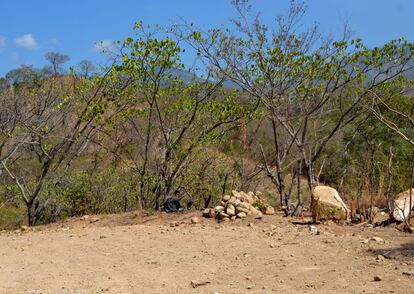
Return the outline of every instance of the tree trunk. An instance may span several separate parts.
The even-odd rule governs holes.
[[[30,202],[26,203],[27,213],[27,225],[30,227],[35,225],[36,217],[34,208],[34,204],[31,200]]]

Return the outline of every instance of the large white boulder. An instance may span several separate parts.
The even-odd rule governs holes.
[[[395,220],[399,221],[403,221],[408,217],[409,213],[414,207],[414,189],[412,189],[412,194],[411,205],[410,202],[410,190],[405,191],[401,193],[396,196],[392,203],[392,213]]]
[[[331,219],[338,220],[347,220],[350,215],[350,211],[335,189],[327,186],[316,186],[312,193],[312,212],[315,219],[322,219],[327,220]]]

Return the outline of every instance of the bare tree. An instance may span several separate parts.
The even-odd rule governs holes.
[[[291,188],[286,189],[285,176],[299,162],[307,177],[310,191],[316,186],[315,166],[332,140],[346,126],[356,121],[364,111],[361,103],[369,97],[369,92],[413,67],[408,64],[412,55],[411,44],[402,39],[388,43],[384,47],[371,50],[364,45],[360,39],[349,41],[347,29],[342,40],[336,41],[320,37],[316,26],[304,31],[300,31],[300,20],[306,10],[304,4],[293,1],[287,17],[279,17],[275,27],[269,27],[261,23],[258,16],[251,17],[248,1],[235,1],[235,6],[240,16],[234,20],[237,33],[215,29],[204,33],[197,31],[190,26],[185,26],[188,30],[193,31],[194,39],[193,45],[206,62],[206,66],[214,70],[217,77],[232,81],[261,102],[273,129],[273,146],[272,151],[274,170],[265,160],[265,152],[262,150],[265,171],[275,185],[282,201],[288,206]],[[292,180],[295,175],[291,173]]]
[[[103,115],[102,100],[102,90],[105,86],[105,75],[94,82],[71,79],[63,79],[59,77],[47,79],[39,87],[25,86],[19,87],[3,93],[4,97],[9,103],[0,105],[2,112],[6,114],[2,126],[3,140],[0,147],[1,153],[0,160],[1,168],[9,177],[19,190],[23,201],[27,208],[27,218],[29,227],[34,225],[42,212],[48,205],[51,198],[39,200],[44,193],[46,185],[57,185],[70,167],[72,162],[86,150],[91,138],[97,131],[94,123]]]
[[[46,61],[47,59],[50,63],[53,71],[54,76],[62,72],[62,67],[66,62],[70,60],[70,58],[68,55],[62,54],[58,52],[49,52],[45,54]]]

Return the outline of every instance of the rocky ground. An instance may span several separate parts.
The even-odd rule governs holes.
[[[414,293],[414,236],[397,231],[394,227],[372,228],[364,226],[344,226],[331,223],[318,225],[310,230],[308,225],[294,225],[291,218],[285,218],[279,215],[265,216],[260,220],[249,217],[219,224],[214,219],[203,219],[198,212],[183,214],[168,214],[139,215],[131,213],[121,215],[91,216],[50,225],[0,234],[0,293],[212,293],[408,293]]]

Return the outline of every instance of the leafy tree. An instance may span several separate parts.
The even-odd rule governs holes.
[[[11,86],[12,85],[16,85],[24,83],[33,83],[39,80],[41,77],[40,71],[36,69],[31,66],[23,65],[18,68],[12,70],[6,73],[5,78]]]
[[[111,138],[116,144],[114,148],[123,155],[121,159],[139,175],[140,191],[137,201],[140,206],[158,208],[162,201],[172,190],[178,181],[184,177],[194,155],[200,148],[217,143],[232,129],[237,125],[237,121],[243,116],[249,115],[251,106],[239,104],[236,93],[222,89],[222,80],[214,82],[208,78],[203,81],[199,80],[185,83],[175,74],[176,70],[184,68],[179,55],[184,51],[179,45],[181,39],[174,39],[168,36],[160,38],[159,30],[149,31],[138,23],[135,27],[138,33],[137,39],[127,38],[121,45],[121,63],[114,65],[113,77],[115,91],[111,95],[121,98],[114,102],[117,106],[118,120]]]
[[[360,39],[348,41],[346,34],[342,40],[337,41],[321,38],[316,27],[301,32],[297,29],[300,19],[305,12],[305,5],[292,1],[288,16],[278,18],[276,26],[271,28],[261,23],[259,17],[251,17],[248,1],[234,1],[235,6],[240,15],[234,22],[236,29],[235,34],[229,30],[214,29],[204,34],[187,25],[187,31],[191,32],[194,40],[191,44],[199,53],[219,79],[230,80],[254,97],[260,100],[272,127],[273,145],[268,153],[273,154],[272,161],[275,165],[275,172],[269,167],[264,150],[262,152],[265,171],[275,185],[280,196],[280,202],[289,207],[293,178],[296,174],[298,183],[303,170],[307,177],[309,188],[313,189],[317,183],[316,166],[332,140],[338,136],[344,127],[355,122],[363,112],[361,103],[368,98],[371,91],[412,68],[409,63],[413,55],[413,45],[403,39],[389,42],[381,48],[368,49]],[[291,185],[288,190],[284,182],[286,172],[292,175]],[[294,173],[290,166],[296,166]]]

